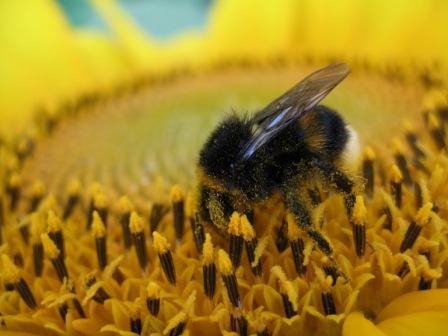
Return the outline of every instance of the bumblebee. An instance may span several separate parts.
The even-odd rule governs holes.
[[[313,224],[306,196],[310,179],[318,178],[328,188],[343,194],[348,215],[350,218],[355,199],[353,191],[354,183],[343,171],[341,163],[345,152],[356,140],[356,134],[336,111],[318,104],[325,97],[349,74],[348,65],[340,63],[328,66],[311,74],[264,108],[251,116],[229,115],[220,123],[207,139],[199,154],[198,165],[199,194],[198,213],[200,220],[211,225],[225,235],[229,218],[233,211],[250,214],[254,207],[267,200],[275,194],[280,194],[287,210],[293,215],[300,228],[314,241],[318,249],[330,257],[333,252],[331,244]]]

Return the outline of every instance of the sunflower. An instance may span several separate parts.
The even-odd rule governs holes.
[[[300,334],[339,335],[445,335],[448,330],[448,222],[447,193],[448,165],[446,132],[448,120],[446,21],[448,5],[437,1],[394,2],[318,1],[215,1],[210,10],[208,23],[203,32],[189,32],[163,42],[143,32],[113,0],[92,0],[89,4],[108,26],[108,33],[70,27],[58,3],[48,0],[0,3],[0,73],[1,140],[0,145],[0,335],[233,335],[293,335]],[[256,209],[253,220],[234,212],[228,226],[230,241],[214,233],[196,218],[195,163],[198,148],[219,117],[216,112],[235,106],[244,111],[257,109],[316,67],[335,61],[347,61],[353,73],[325,103],[338,109],[358,131],[362,139],[361,157],[349,169],[356,182],[356,200],[352,216],[348,219],[342,198],[319,188],[310,193],[314,224],[328,237],[335,251],[334,261],[320,252],[298,227],[280,200],[275,198]]]

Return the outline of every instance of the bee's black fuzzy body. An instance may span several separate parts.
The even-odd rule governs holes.
[[[306,187],[307,182],[317,174],[336,190],[345,193],[348,212],[353,207],[352,182],[339,169],[342,156],[351,135],[348,127],[340,115],[335,111],[327,107],[320,105],[314,107],[305,114],[277,126],[277,111],[267,120],[262,111],[252,117],[241,116],[234,114],[227,116],[215,129],[208,138],[199,154],[198,167],[200,188],[199,193],[200,199],[198,204],[200,217],[224,234],[227,230],[228,220],[233,211],[250,214],[254,206],[268,199],[277,193],[283,196],[286,206],[295,216],[298,223],[317,244],[320,249],[329,255],[333,252],[330,245],[320,233],[313,228],[305,199],[306,190],[300,187]],[[258,136],[271,133],[270,125],[275,125],[275,135],[264,141],[258,141]],[[251,143],[256,143],[256,150],[252,150]],[[288,106],[282,107],[284,111],[288,112]],[[245,146],[250,149],[244,151]],[[271,104],[266,109],[272,108]]]

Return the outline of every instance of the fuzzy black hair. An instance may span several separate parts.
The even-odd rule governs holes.
[[[206,174],[222,180],[226,178],[231,170],[231,165],[234,163],[242,145],[249,139],[252,133],[252,124],[249,118],[245,116],[241,116],[234,114],[230,114],[221,122],[211,134],[205,143],[199,155],[199,164],[204,170]]]

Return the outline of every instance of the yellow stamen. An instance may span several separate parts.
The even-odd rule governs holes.
[[[155,282],[154,281],[150,281],[147,286],[146,289],[146,293],[147,297],[152,298],[160,298],[161,289],[159,285]]]
[[[48,212],[47,221],[47,228],[49,232],[56,232],[61,231],[61,223],[60,219],[55,213],[53,210],[49,210]]]
[[[185,324],[187,318],[187,314],[183,311],[181,311],[178,313],[168,321],[168,322],[165,329],[163,331],[163,335],[168,335],[173,329],[177,328],[182,325]],[[176,335],[180,335],[182,333],[176,333]]]
[[[173,203],[174,202],[178,202],[182,200],[184,196],[183,191],[180,186],[176,185],[172,187],[170,193],[170,197]]]
[[[124,214],[129,213],[134,210],[134,207],[132,203],[128,197],[126,196],[122,196],[119,200],[117,205],[118,211],[120,214]]]
[[[255,249],[254,254],[254,260],[251,265],[252,267],[256,267],[259,263],[262,256],[263,256],[264,252],[268,246],[268,237],[265,237],[260,240],[259,241]]]
[[[422,226],[426,225],[429,222],[431,214],[433,208],[433,204],[431,202],[427,202],[421,207],[417,213],[416,218],[415,216],[416,223]]]
[[[77,179],[72,179],[67,186],[67,194],[70,195],[76,195],[80,193],[81,187],[81,182]]]
[[[373,161],[374,160],[376,156],[374,151],[372,147],[368,146],[364,149],[364,158],[367,160]]]
[[[292,214],[290,213],[288,213],[286,217],[287,225],[287,235],[289,240],[291,241],[299,239],[300,235],[300,231],[298,226]]]
[[[142,232],[144,228],[143,221],[141,217],[134,211],[131,214],[130,218],[130,222],[129,226],[132,233],[135,233]]]
[[[394,164],[391,168],[391,181],[394,183],[401,183],[403,176],[401,171],[398,167],[398,166]]]
[[[240,227],[241,233],[245,241],[250,241],[256,237],[254,228],[253,227],[249,221],[246,215],[244,215],[240,217]]]
[[[22,183],[22,179],[21,175],[17,173],[13,173],[10,178],[8,183],[9,187],[14,188],[15,188],[19,187]]]
[[[55,244],[46,233],[42,233],[40,237],[44,248],[45,253],[49,258],[54,259],[58,258],[60,251]]]
[[[13,283],[20,279],[21,275],[21,271],[19,269],[6,254],[2,254],[1,258],[2,262],[2,269],[1,271],[2,277],[4,281]]]
[[[218,268],[221,274],[225,275],[229,275],[233,274],[233,268],[232,263],[229,256],[223,249],[219,249],[218,252]]]
[[[235,236],[239,236],[241,233],[241,221],[240,216],[237,212],[233,212],[230,218],[230,221],[228,227],[228,233]]]
[[[203,245],[202,262],[203,265],[208,265],[213,263],[214,261],[214,249],[212,241],[210,234],[206,233],[205,241]]]
[[[366,215],[367,215],[367,208],[365,207],[364,200],[363,196],[358,195],[356,198],[355,204],[353,210],[353,219],[354,223],[362,225],[364,223]]]
[[[94,199],[94,205],[95,207],[100,209],[102,208],[106,208],[107,206],[107,198],[105,194],[101,192],[99,192],[95,194]]]
[[[170,249],[170,245],[166,238],[160,234],[156,231],[154,231],[153,234],[153,241],[154,247],[157,253],[162,254],[166,253]]]
[[[97,211],[93,211],[92,233],[95,238],[104,237],[106,232],[106,229],[102,220]]]
[[[37,180],[32,184],[31,189],[31,194],[34,196],[38,196],[43,195],[45,191],[45,187],[44,183],[40,180]]]
[[[430,113],[428,117],[429,127],[432,129],[436,129],[440,128],[440,122],[438,118],[432,113]]]
[[[196,202],[194,197],[192,193],[191,192],[187,194],[185,206],[185,210],[187,217],[191,217],[190,218],[194,217]]]

